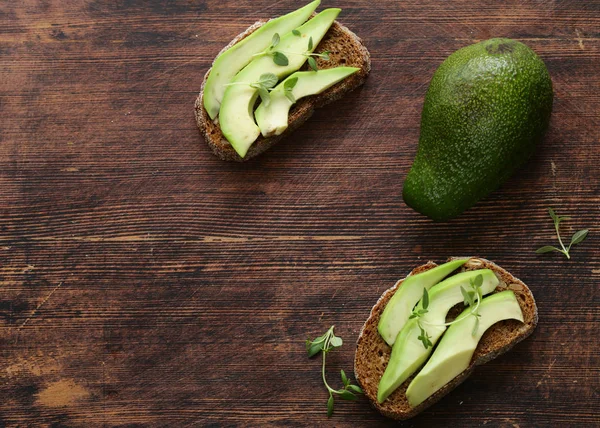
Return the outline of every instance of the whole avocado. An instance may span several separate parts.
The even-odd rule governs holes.
[[[496,38],[470,45],[451,54],[435,72],[426,95],[422,113],[420,138],[416,157],[404,183],[403,197],[408,206],[436,221],[448,220],[458,215],[497,188],[530,158],[548,126],[553,102],[552,82],[544,63],[528,46],[515,40],[504,38]]]

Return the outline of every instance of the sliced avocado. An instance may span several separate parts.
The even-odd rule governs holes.
[[[515,319],[523,322],[523,317],[521,309],[512,291],[506,290],[482,299],[478,310],[479,314],[479,324],[474,336],[472,333],[476,323],[476,316],[470,316],[472,308],[468,308],[459,315],[456,320],[462,320],[450,326],[442,338],[438,346],[428,362],[409,385],[406,394],[410,407],[416,407],[462,372],[467,369],[479,341],[487,329],[499,321],[510,319]]]
[[[388,302],[380,318],[378,325],[378,332],[391,347],[396,340],[396,338],[408,320],[412,312],[414,307],[423,295],[423,287],[428,290],[439,282],[449,274],[464,264],[468,260],[466,259],[448,262],[419,274],[407,277],[396,292]]]
[[[320,3],[320,0],[316,0],[293,12],[269,21],[245,38],[234,45],[218,56],[213,65],[205,84],[203,94],[204,106],[213,121],[218,115],[222,99],[226,89],[225,85],[233,80],[236,74],[254,59],[254,55],[267,49],[270,45],[274,34],[285,34],[295,29],[307,20]]]
[[[260,130],[254,121],[253,106],[259,91],[249,85],[259,80],[260,76],[266,73],[274,73],[279,79],[299,69],[306,60],[305,52],[312,52],[319,43],[341,10],[337,9],[326,9],[298,28],[299,36],[291,32],[282,36],[278,45],[255,59],[237,74],[226,90],[222,101],[219,116],[220,127],[224,135],[239,155],[243,158],[252,144],[260,134]],[[288,65],[277,65],[271,52],[282,52],[288,59]],[[312,37],[313,43],[312,49],[308,49],[310,37]]]
[[[296,72],[287,78],[271,91],[268,105],[263,102],[258,107],[255,112],[255,116],[258,125],[263,136],[280,135],[288,126],[288,120],[289,108],[299,99],[311,95],[319,94],[340,81],[359,70],[359,68],[351,67],[337,67],[334,68],[316,71]],[[286,90],[286,83],[295,82],[291,90]]]
[[[464,272],[454,275],[434,286],[429,292],[429,300],[428,311],[420,318],[420,322],[426,332],[430,337],[432,345],[426,349],[423,344],[418,338],[420,334],[419,320],[415,318],[408,321],[399,334],[394,344],[388,365],[379,383],[377,398],[380,404],[426,361],[433,348],[446,329],[444,325],[447,313],[455,305],[464,301],[461,286],[470,291],[470,284],[478,275],[482,275],[483,281],[480,289],[483,295],[493,292],[499,282],[492,270],[485,269]],[[422,301],[415,307],[422,310]]]

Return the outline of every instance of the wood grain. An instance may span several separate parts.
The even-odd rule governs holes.
[[[0,5],[0,426],[244,426],[297,425],[372,426],[389,424],[363,401],[338,403],[332,420],[324,414],[327,395],[320,380],[319,362],[306,359],[302,341],[334,324],[346,345],[328,358],[332,384],[340,368],[350,371],[357,333],[380,294],[416,265],[454,255],[480,255],[498,263],[529,284],[537,299],[540,321],[535,334],[508,354],[478,369],[476,374],[436,406],[403,426],[507,426],[600,426],[600,252],[598,243],[600,200],[600,3],[596,1],[416,1],[324,1],[323,6],[342,6],[340,21],[361,36],[372,54],[373,71],[364,88],[318,113],[288,141],[243,166],[221,162],[211,154],[196,130],[192,108],[203,75],[221,46],[257,19],[279,15],[296,7],[294,1],[77,1],[24,0]],[[454,221],[436,224],[418,215],[401,202],[401,184],[415,155],[423,97],[433,71],[454,49],[493,36],[509,36],[526,42],[545,60],[554,81],[555,101],[550,131],[531,162],[499,190]],[[592,229],[589,239],[575,248],[570,262],[557,254],[538,256],[533,250],[554,240],[546,206],[573,217],[565,226],[565,235],[584,227]]]

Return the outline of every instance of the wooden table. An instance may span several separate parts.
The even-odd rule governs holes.
[[[299,3],[292,1],[21,1],[0,4],[0,274],[0,426],[79,426],[296,425],[373,426],[388,423],[364,401],[337,403],[334,418],[326,419],[326,393],[320,378],[320,361],[306,358],[303,340],[322,333],[333,323],[346,345],[331,354],[328,365],[331,383],[337,386],[340,367],[351,373],[355,341],[369,311],[382,292],[415,266],[429,260],[440,262],[453,255],[480,255],[496,261],[529,284],[537,299],[540,321],[535,334],[508,354],[478,369],[475,375],[437,405],[403,426],[585,427],[600,425],[600,220],[600,1],[489,2],[485,1],[323,1],[323,6],[342,6],[340,20],[361,36],[372,53],[373,71],[364,87],[314,117],[289,140],[246,165],[216,160],[198,134],[192,109],[204,72],[223,45],[257,19],[283,14]],[[423,97],[434,69],[455,49],[492,36],[509,36],[526,42],[545,60],[555,84],[555,106],[548,136],[528,165],[499,190],[454,221],[435,224],[411,210],[401,200],[401,186],[416,150]],[[565,224],[565,236],[580,228],[591,228],[589,240],[574,248],[572,261],[558,254],[536,255],[534,249],[554,241],[552,224],[545,210],[550,206],[573,218]]]

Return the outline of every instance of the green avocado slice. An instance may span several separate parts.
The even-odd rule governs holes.
[[[499,321],[510,319],[515,319],[523,322],[523,314],[514,294],[510,289],[482,299],[478,310],[479,314],[479,324],[474,336],[472,333],[476,322],[475,316],[469,316],[472,308],[468,308],[455,319],[461,321],[451,325],[442,338],[431,358],[409,385],[406,394],[410,407],[416,407],[469,367],[474,352],[481,338],[487,329]]]
[[[272,72],[279,79],[299,69],[307,59],[304,53],[312,52],[317,46],[339,13],[342,9],[326,9],[298,28],[294,33],[290,32],[280,38],[280,42],[274,49],[270,49],[255,59],[237,74],[226,90],[222,101],[219,116],[220,127],[224,135],[238,154],[243,158],[252,144],[260,134],[260,130],[254,121],[253,108],[259,91],[249,85],[258,81],[261,75]],[[288,59],[287,65],[277,65],[271,52],[282,52]],[[310,49],[308,49],[310,37],[314,40]]]
[[[403,280],[399,288],[387,304],[380,318],[378,325],[378,332],[391,347],[394,343],[399,333],[409,319],[413,309],[423,295],[423,288],[429,289],[435,285],[452,272],[461,266],[468,260],[466,259],[448,262],[419,274],[410,276]]]
[[[260,104],[255,112],[255,117],[258,125],[263,136],[268,137],[274,135],[279,135],[287,129],[288,125],[288,117],[291,106],[299,99],[308,96],[318,94],[329,88],[340,81],[359,70],[359,68],[353,67],[338,67],[316,71],[296,72],[287,78],[271,91],[268,105],[263,102]],[[286,85],[295,82],[291,90],[287,90]]]
[[[478,275],[482,275],[483,282],[480,289],[483,295],[493,292],[499,282],[492,270],[485,269],[463,272],[452,276],[433,287],[429,292],[429,301],[428,312],[421,317],[420,321],[430,338],[432,346],[426,349],[423,344],[418,338],[420,334],[420,328],[418,324],[419,319],[410,319],[400,332],[394,344],[388,365],[379,383],[377,398],[380,404],[424,363],[431,353],[433,348],[446,329],[444,325],[447,313],[455,305],[464,301],[461,287],[469,290],[471,281],[475,279]],[[417,305],[416,310],[423,308],[421,302]]]
[[[275,33],[286,34],[305,22],[320,4],[320,0],[316,0],[295,11],[269,21],[251,34],[228,49],[216,58],[205,84],[203,94],[204,106],[212,120],[217,117],[226,88],[226,84],[232,80],[238,72],[254,59],[253,55],[263,51],[269,47]]]

